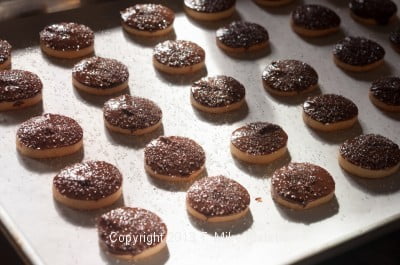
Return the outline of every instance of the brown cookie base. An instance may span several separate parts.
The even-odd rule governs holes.
[[[199,63],[190,66],[180,67],[172,67],[159,63],[154,57],[153,60],[153,64],[156,69],[162,72],[175,75],[184,74],[191,74],[197,72],[205,67],[205,62],[203,61]]]
[[[310,127],[317,130],[327,132],[331,132],[346,129],[351,127],[357,122],[358,118],[357,116],[351,119],[343,121],[325,124],[313,119],[307,114],[303,111],[303,112],[302,116],[305,123]]]
[[[208,113],[217,114],[224,113],[236,110],[240,108],[244,105],[245,101],[245,99],[244,98],[238,102],[233,103],[222,107],[208,107],[201,104],[197,102],[194,98],[192,94],[191,93],[190,99],[192,106],[201,111],[207,112]]]
[[[201,220],[204,221],[212,223],[223,222],[233,221],[239,219],[243,217],[248,213],[249,209],[249,207],[248,207],[242,211],[235,214],[228,215],[224,216],[218,216],[208,217],[197,211],[190,206],[188,202],[186,202],[186,207],[189,214],[190,214],[196,218]]]
[[[400,163],[392,167],[386,169],[376,170],[366,169],[356,165],[352,163],[347,160],[341,155],[339,155],[338,160],[341,167],[348,172],[359,177],[368,178],[382,178],[391,175],[395,173],[399,170],[400,166]]]
[[[138,136],[139,135],[143,135],[149,133],[150,133],[156,130],[162,125],[162,121],[161,120],[155,124],[149,127],[143,129],[133,130],[121,128],[117,126],[115,126],[111,124],[106,120],[104,119],[105,126],[110,130],[114,132],[125,134],[134,135]]]
[[[374,69],[380,66],[384,63],[384,60],[382,59],[373,63],[365,65],[360,66],[356,66],[348,64],[345,63],[340,60],[339,60],[334,54],[333,59],[336,65],[345,70],[353,72],[366,72]]]
[[[244,47],[236,48],[230,47],[222,43],[220,40],[216,39],[217,46],[223,50],[228,53],[239,53],[252,52],[262,50],[267,48],[269,44],[269,42],[267,41],[245,48]]]
[[[11,57],[7,59],[7,60],[0,64],[0,70],[6,70],[11,69]]]
[[[157,173],[151,169],[148,165],[145,164],[145,171],[151,176],[157,179],[165,181],[174,182],[190,182],[197,178],[200,174],[202,174],[205,168],[205,165],[204,165],[198,170],[193,172],[188,176],[183,177],[181,176],[174,176],[164,175]]]
[[[76,143],[75,144],[63,147],[50,149],[36,149],[30,148],[22,144],[18,138],[17,137],[16,144],[17,150],[23,155],[33,158],[49,158],[60,157],[72,154],[80,150],[83,146],[83,139]]]
[[[229,17],[233,15],[235,11],[235,6],[233,6],[230,8],[226,10],[219,12],[210,13],[200,12],[196,11],[185,6],[184,9],[186,13],[186,14],[195,19],[203,21],[212,21],[224,19]]]
[[[304,206],[303,205],[291,202],[278,195],[272,187],[271,193],[274,200],[276,202],[285,207],[295,210],[303,210],[313,208],[326,203],[331,200],[334,196],[334,191],[325,196],[315,200],[309,203]]]
[[[400,112],[400,106],[390,105],[383,102],[378,99],[370,92],[369,93],[369,97],[372,103],[377,107],[382,110],[389,112]]]
[[[294,24],[292,20],[291,22],[291,26],[293,31],[299,35],[306,37],[320,37],[329,35],[339,31],[340,27],[335,27],[327,29],[319,30],[313,30],[300,27]]]
[[[128,80],[119,85],[109,88],[103,89],[92,87],[85,85],[81,83],[73,77],[72,78],[72,83],[74,87],[80,90],[90,94],[97,95],[109,95],[114,94],[120,92],[124,90],[128,87]]]
[[[287,146],[285,146],[279,149],[272,153],[264,155],[251,155],[247,153],[240,150],[231,143],[230,146],[230,150],[233,156],[240,160],[241,160],[248,163],[257,164],[267,164],[272,162],[282,157],[286,154],[287,150]]]
[[[173,25],[171,25],[164,29],[155,31],[150,31],[138,30],[127,25],[126,23],[122,22],[122,26],[124,30],[128,33],[132,35],[138,36],[149,37],[154,37],[163,36],[169,34],[173,29]]]
[[[364,18],[359,16],[355,14],[351,11],[350,10],[350,14],[352,18],[356,21],[366,25],[378,25],[377,21],[375,19],[369,18]],[[396,19],[396,14],[393,15],[393,16],[388,19],[389,23],[393,23]]]
[[[33,97],[26,99],[8,102],[0,102],[0,111],[4,111],[20,109],[29,107],[37,104],[41,102],[42,100],[42,93],[39,93]]]
[[[295,0],[254,0],[257,4],[268,7],[277,7],[289,4]]]
[[[290,91],[286,92],[282,91],[279,91],[272,89],[267,85],[266,85],[264,81],[264,88],[270,93],[277,96],[288,97],[309,93],[317,89],[318,88],[318,84],[312,85],[306,89],[299,92],[297,91]]]
[[[59,58],[67,59],[71,59],[83,57],[94,53],[94,45],[78,50],[74,51],[63,51],[52,49],[48,47],[43,44],[39,44],[43,52],[49,56]]]

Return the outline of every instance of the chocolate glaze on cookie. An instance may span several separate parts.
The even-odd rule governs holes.
[[[231,139],[231,143],[237,148],[241,151],[247,153],[251,155],[267,155],[272,153],[286,146],[288,137],[284,130],[280,126],[273,124],[265,122],[254,122],[246,125],[235,130],[232,134]]]
[[[162,117],[162,112],[158,105],[152,101],[144,98],[127,95],[122,95],[115,98],[108,100],[104,105],[103,110],[103,114],[106,121],[112,125],[124,129],[128,129],[134,131],[140,129],[144,129],[152,126],[156,124],[161,121]]]
[[[42,89],[42,82],[36,74],[27,71],[19,70],[2,70],[0,73],[0,102],[11,102],[29,99],[41,93]]]
[[[94,32],[88,27],[84,25],[70,22],[71,23],[60,23],[47,26],[40,32],[40,39],[41,43],[50,48],[55,50],[66,51],[77,51],[90,46],[94,44]]]
[[[326,7],[319,5],[311,4],[299,5],[293,12],[292,15],[292,21],[294,25],[304,28],[312,30],[323,30],[327,29],[336,28],[340,26],[341,21],[339,16],[332,10]]]
[[[81,163],[77,163],[66,167],[59,172],[53,179],[53,184],[59,193],[71,199],[91,201],[99,200],[111,195],[119,190],[122,184],[122,175],[118,169],[113,165],[103,161],[88,161]]]
[[[396,50],[400,52],[400,27],[398,27],[398,28],[390,33],[389,38],[390,41],[393,46]]]
[[[245,89],[243,85],[235,79],[231,77],[219,75],[214,77],[206,77],[194,82],[191,88],[191,92],[193,97],[195,101],[207,107],[223,107],[240,101],[244,99],[245,95]]]
[[[11,52],[12,46],[5,40],[1,40],[0,38],[0,64],[4,63],[6,61],[10,58],[11,54]]]
[[[309,65],[303,62],[295,60],[279,60],[273,62],[265,68],[262,75],[262,79],[265,87],[282,92],[296,92],[300,93],[305,90],[313,86],[317,85],[318,81],[318,75],[316,71]]]
[[[34,117],[22,123],[17,132],[17,138],[26,147],[39,150],[42,149],[49,149],[65,147],[75,144],[82,140],[83,135],[83,131],[81,127],[74,119],[61,115],[48,113],[41,116]]]
[[[153,213],[145,209],[128,207],[123,207],[114,209],[100,216],[97,224],[98,232],[100,240],[108,251],[113,254],[120,255],[128,255],[135,256],[150,248],[154,247],[166,239],[167,233],[167,227],[160,217]],[[125,238],[128,236],[142,240],[133,240],[128,244],[123,240],[117,240],[120,236]],[[143,240],[148,237],[152,237],[152,241],[148,240]]]
[[[358,136],[352,139],[347,140],[341,145],[340,150],[340,155],[345,159],[351,163],[362,168],[373,170],[381,170],[385,169],[390,168],[397,165],[400,161],[400,150],[398,145],[387,138],[383,136],[375,134],[367,134]]]
[[[272,178],[272,188],[274,193],[288,201],[304,206],[314,201],[331,194],[335,189],[335,183],[331,175],[324,169],[316,165],[308,163],[292,163],[275,171]]]
[[[87,86],[101,89],[105,89],[114,87],[120,85],[128,80],[129,74],[127,67],[123,64],[115,59],[111,59],[94,56],[90,58],[84,59],[75,65],[72,71],[72,76],[80,83]]]
[[[397,10],[397,6],[393,1],[389,0],[351,0],[349,3],[349,7],[352,12],[356,15],[362,18],[367,19],[371,19],[375,20],[377,24],[385,25],[388,24],[390,19],[396,14]]]
[[[324,124],[328,124],[333,123],[344,121],[352,119],[358,115],[358,109],[356,105],[350,100],[340,95],[330,94],[321,95],[309,98],[304,102],[303,107],[304,112],[313,119]]]
[[[164,135],[148,143],[144,151],[145,164],[151,168],[155,173],[168,176],[186,178],[196,171],[200,170],[205,165],[205,154],[203,148],[194,141],[186,137],[174,136],[165,137]]]
[[[213,13],[222,12],[231,8],[235,5],[236,1],[237,0],[184,0],[184,3],[186,7],[198,12],[207,13]]]
[[[385,55],[385,49],[377,43],[371,40],[361,37],[353,37],[349,36],[338,42],[333,49],[333,53],[336,58],[344,63],[355,66],[362,66],[374,63],[383,59]]]
[[[377,99],[382,102],[386,104],[396,106],[400,106],[400,78],[398,77],[388,77],[384,78],[381,78],[374,81],[370,89],[371,94]]]
[[[207,217],[226,216],[236,214],[246,210],[250,203],[250,196],[247,190],[239,183],[233,180],[223,176],[213,176],[211,177],[205,177],[195,182],[189,189],[187,193],[187,202],[190,207]]]
[[[157,44],[154,49],[153,54],[154,59],[160,63],[167,66],[172,67],[188,67],[203,62],[205,59],[205,51],[201,47],[194,43],[189,41],[179,40],[176,41],[168,40],[167,41]]]
[[[123,22],[128,26],[137,30],[144,31],[153,32],[166,29],[173,24],[175,17],[174,12],[170,9],[162,5],[156,4],[136,4],[121,11],[121,18]]]
[[[267,31],[264,27],[259,24],[241,21],[234,21],[228,25],[217,30],[216,35],[217,40],[223,44],[229,47],[234,48],[248,48],[254,45],[265,43],[269,40],[269,36]]]

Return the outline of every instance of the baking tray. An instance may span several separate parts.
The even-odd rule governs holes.
[[[269,10],[261,8],[251,1],[238,1],[234,19],[243,19],[264,25],[270,33],[271,46],[269,52],[236,58],[228,56],[215,45],[215,29],[228,22],[200,23],[186,17],[182,9],[182,1],[161,1],[176,10],[175,33],[168,37],[195,41],[206,50],[206,70],[186,77],[173,77],[158,72],[151,66],[152,47],[163,39],[145,40],[128,36],[119,25],[119,10],[135,2],[115,1],[54,14],[16,19],[0,23],[0,36],[13,44],[13,68],[33,71],[41,77],[44,85],[42,105],[24,110],[0,113],[0,162],[1,174],[0,197],[0,214],[3,225],[18,247],[33,264],[122,264],[100,250],[94,218],[109,209],[90,212],[71,210],[53,201],[51,190],[52,178],[64,166],[81,160],[100,159],[114,164],[124,173],[123,198],[117,205],[139,206],[153,211],[162,217],[169,228],[168,247],[154,258],[140,262],[144,264],[244,264],[289,264],[318,255],[328,255],[333,247],[400,218],[400,174],[380,180],[365,180],[353,177],[342,171],[337,162],[338,145],[346,139],[364,133],[380,133],[400,144],[399,116],[386,114],[378,110],[370,103],[367,93],[371,81],[380,76],[399,75],[399,55],[392,50],[387,40],[388,34],[394,25],[383,27],[367,27],[354,22],[348,14],[347,1],[324,1],[325,5],[337,11],[342,19],[342,32],[330,37],[319,39],[303,39],[292,32],[289,25],[289,13],[295,5]],[[130,71],[130,93],[152,99],[159,104],[164,113],[163,128],[150,135],[142,137],[124,136],[108,132],[103,125],[101,107],[108,98],[92,96],[76,91],[71,85],[71,68],[76,61],[53,60],[43,55],[38,47],[38,33],[45,25],[62,21],[77,21],[88,25],[96,31],[95,49],[97,55],[117,59],[125,63]],[[207,175],[224,174],[242,183],[251,193],[251,214],[238,222],[219,225],[206,225],[190,218],[185,209],[185,187],[169,185],[154,181],[145,174],[143,166],[143,148],[153,138],[162,134],[187,136],[195,140],[205,148]],[[301,104],[306,96],[287,99],[273,97],[264,91],[261,81],[262,69],[273,60],[287,58],[300,59],[316,68],[320,78],[320,91],[341,94],[353,100],[358,106],[360,123],[350,130],[329,134],[316,132],[306,127],[301,118]],[[270,197],[270,177],[274,170],[290,161],[305,161],[321,165],[332,174],[336,182],[336,196],[330,203],[312,210],[301,212],[292,212],[276,205]],[[33,116],[44,112],[59,113],[75,118],[84,128],[84,151],[65,158],[37,160],[20,156],[15,147],[15,133],[20,123]],[[288,147],[290,154],[280,161],[268,166],[253,166],[241,163],[232,158],[229,149],[230,134],[236,128],[246,123],[260,120],[279,123],[289,135]],[[229,74],[241,81],[247,87],[247,106],[232,114],[208,115],[192,109],[189,99],[190,84],[203,75]],[[334,65],[331,56],[332,45],[346,34],[365,36],[379,41],[387,52],[385,66],[369,73],[353,74],[344,72]],[[215,232],[219,235],[226,231],[226,237],[216,237]],[[263,202],[255,201],[259,196]],[[318,3],[322,1],[303,1]]]

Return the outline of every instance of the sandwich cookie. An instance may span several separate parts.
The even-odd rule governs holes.
[[[198,20],[205,21],[213,21],[227,18],[233,15],[235,11],[235,6],[236,0],[184,0],[184,9],[187,14],[191,17]]]
[[[400,77],[387,77],[385,78],[381,78],[374,81],[370,89],[369,95],[370,99],[374,105],[381,109],[385,111],[394,112],[400,112]]]
[[[371,25],[385,25],[394,20],[396,16],[397,10],[397,6],[393,1],[389,0],[350,0],[349,4],[350,12],[351,10],[351,15],[353,19],[364,24]]]
[[[0,38],[0,70],[9,69],[11,68],[11,54],[12,46],[5,40],[1,40]]]

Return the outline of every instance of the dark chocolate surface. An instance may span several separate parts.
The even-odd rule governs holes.
[[[237,0],[184,0],[184,4],[186,7],[198,12],[207,13],[213,13],[222,12],[231,8],[235,5],[236,1]]]
[[[157,44],[154,49],[153,54],[154,59],[160,63],[170,67],[188,67],[203,62],[205,59],[205,51],[201,47],[194,43],[189,41],[179,40],[175,41],[171,40],[167,40],[167,41]]]
[[[31,72],[20,70],[2,70],[0,73],[0,102],[11,102],[15,101],[28,99],[33,97],[41,93],[42,89],[42,83],[38,76]]]
[[[5,61],[9,59],[11,55],[11,51],[12,47],[6,40],[1,40],[0,38],[0,64],[4,63]]]
[[[384,78],[381,78],[374,81],[371,86],[370,91],[375,98],[384,103],[390,105],[396,106],[400,106],[400,78],[398,77],[388,77]]]
[[[349,5],[350,10],[356,15],[362,18],[375,20],[378,24],[385,25],[389,23],[390,18],[396,14],[397,10],[397,6],[393,1],[389,0],[350,0]]]
[[[310,4],[305,4],[297,7],[295,9],[292,13],[292,21],[294,25],[307,29],[312,30],[324,30],[339,27],[341,22],[340,17],[332,10],[326,7],[320,5]]]
[[[398,28],[390,33],[389,38],[390,41],[393,46],[400,50],[400,27],[398,27]]]

